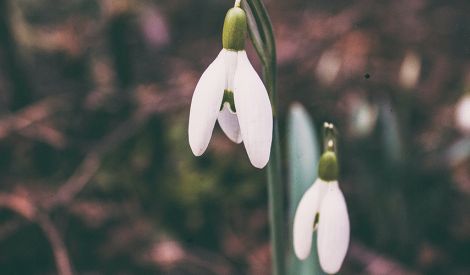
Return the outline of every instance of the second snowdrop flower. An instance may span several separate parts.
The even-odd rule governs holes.
[[[252,66],[245,51],[245,40],[247,29],[247,20],[245,12],[240,8],[240,1],[235,1],[235,7],[228,11],[224,22],[222,42],[223,48],[217,57],[209,66],[201,77],[195,89],[192,100],[189,119],[188,133],[190,146],[194,155],[199,156],[204,153],[210,141],[216,120],[228,138],[237,144],[243,142],[252,165],[258,168],[263,168],[269,160],[271,146],[273,121],[271,105],[267,91],[262,81]]]
[[[302,260],[306,259],[310,255],[313,233],[318,228],[317,237],[317,249],[321,266],[324,272],[331,274],[337,273],[341,267],[349,245],[350,228],[347,208],[343,194],[338,185],[338,167],[336,155],[333,148],[334,147],[333,140],[329,140],[326,152],[321,156],[319,164],[319,177],[303,196],[299,203],[294,217],[293,234],[294,250],[297,257]]]

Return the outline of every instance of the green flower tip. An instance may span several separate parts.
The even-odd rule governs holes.
[[[229,104],[229,108],[232,113],[236,113],[236,110],[234,100],[234,96],[232,91],[225,89],[224,92],[223,99],[220,107],[220,111],[222,111],[223,108],[225,103],[227,103]]]
[[[318,172],[319,178],[325,181],[334,181],[338,179],[338,175],[339,171],[338,166],[336,154],[332,151],[326,151],[321,157],[319,163],[319,168]]]
[[[240,51],[245,49],[245,39],[247,31],[247,20],[246,15],[244,10],[237,6],[233,7],[227,13],[224,22],[222,40],[223,44],[223,48],[228,49],[226,50]]]

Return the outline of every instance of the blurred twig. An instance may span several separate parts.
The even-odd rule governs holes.
[[[69,258],[67,250],[58,230],[46,214],[39,214],[37,217],[37,222],[43,231],[49,241],[53,251],[57,270],[59,274],[64,275],[69,275],[73,274],[71,262]]]
[[[14,194],[10,194],[2,193],[0,196],[0,207],[8,208],[9,209],[28,220],[31,221],[35,219],[37,213],[36,208],[29,199],[22,196],[19,196]]]
[[[47,125],[40,123],[35,124],[20,131],[19,133],[33,140],[38,140],[44,142],[57,149],[65,148],[67,142],[66,138],[63,133],[56,129]]]
[[[140,106],[132,117],[120,125],[89,150],[83,161],[78,167],[73,175],[62,185],[54,199],[46,204],[46,208],[52,208],[61,204],[63,205],[69,203],[79,191],[80,192],[96,173],[101,165],[101,158],[107,153],[136,133],[136,132],[153,114],[169,110],[178,108],[186,102],[170,95],[164,96],[155,95],[151,96],[145,94],[143,99],[138,99]]]
[[[147,119],[149,115],[136,115],[126,121],[105,137],[89,151],[82,162],[75,171],[73,175],[61,186],[53,200],[52,200],[46,204],[46,208],[52,208],[59,205],[63,205],[69,203],[75,196],[79,192],[80,192],[96,173],[101,165],[101,158],[108,152],[114,148],[120,143],[134,134]]]
[[[155,113],[168,111],[170,109],[177,109],[185,103],[184,98],[178,99],[174,97],[161,96],[145,93],[145,99],[140,98],[139,106],[133,116],[120,125],[103,138],[89,150],[84,159],[72,175],[58,190],[52,200],[33,202],[26,197],[13,194],[0,194],[0,207],[8,208],[23,217],[28,221],[37,223],[44,232],[50,243],[53,251],[58,273],[67,275],[72,274],[72,266],[65,246],[57,229],[50,219],[48,213],[58,206],[70,204],[78,193],[90,182],[100,167],[102,157],[121,143],[136,133],[139,128]],[[42,100],[14,114],[0,120],[0,140],[13,132],[22,130],[52,115],[63,102],[64,97],[58,96]],[[0,228],[0,238],[5,238],[22,226],[25,222],[13,220]],[[41,212],[36,206],[41,206]]]
[[[375,252],[370,250],[363,245],[357,242],[351,242],[349,254],[353,260],[358,262],[365,267],[364,274],[376,274],[385,275],[390,274],[411,275],[418,274],[414,271],[412,271],[404,267],[395,261],[378,254]]]
[[[7,208],[28,220],[32,222],[36,222],[40,227],[49,241],[53,252],[58,274],[65,275],[72,275],[72,266],[67,251],[58,231],[54,224],[51,222],[47,214],[41,212],[37,208],[28,198],[13,194],[4,194],[0,194],[0,207]]]
[[[80,192],[93,177],[96,173],[101,165],[101,158],[107,153],[134,134],[153,114],[177,109],[186,104],[186,98],[182,97],[176,97],[170,94],[162,96],[155,93],[142,92],[137,100],[139,105],[134,115],[123,123],[93,146],[88,152],[81,163],[72,175],[59,189],[53,199],[37,203],[45,208],[48,212],[60,205],[65,205],[71,202],[79,191]],[[8,135],[13,131],[18,131],[27,127],[47,117],[51,116],[67,97],[64,95],[44,99],[27,107],[13,115],[0,119],[0,139]],[[0,234],[0,239],[6,237],[24,223],[16,223],[8,226],[8,230],[0,229],[5,234]],[[5,200],[0,197],[0,206],[7,206],[12,209],[11,200]],[[13,208],[20,210],[22,208]]]
[[[35,124],[56,113],[62,107],[65,102],[67,98],[67,93],[62,95],[56,95],[48,97],[39,101],[28,106],[23,108],[15,113],[2,118],[0,118],[0,140],[8,137],[11,133],[20,131],[25,129]]]

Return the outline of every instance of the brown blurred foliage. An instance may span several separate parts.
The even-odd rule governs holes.
[[[225,12],[233,1],[203,0],[102,0],[53,1],[49,0],[0,0],[0,274],[269,274],[269,243],[264,172],[252,168],[242,148],[229,142],[217,128],[204,157],[194,158],[187,143],[187,120],[192,93],[199,77],[221,48],[221,30]],[[284,118],[291,103],[296,100],[305,105],[319,126],[325,120],[336,122],[340,133],[341,181],[349,207],[352,230],[352,243],[342,271],[348,274],[468,274],[470,270],[470,141],[467,110],[458,110],[459,103],[470,90],[470,2],[460,0],[335,1],[303,0],[278,1],[266,1],[276,33],[279,71],[280,117]],[[259,62],[252,47],[248,45],[248,55],[258,70]]]

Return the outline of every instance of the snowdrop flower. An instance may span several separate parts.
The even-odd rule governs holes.
[[[459,129],[465,134],[469,134],[470,136],[470,91],[469,93],[465,95],[461,98],[457,104],[455,111],[455,118],[458,129]]]
[[[327,150],[320,159],[319,166],[319,177],[303,196],[300,201],[295,214],[293,228],[293,238],[294,252],[299,259],[304,260],[309,256],[311,249],[313,233],[317,228],[317,249],[321,266],[324,272],[329,274],[333,274],[338,272],[346,255],[349,244],[350,227],[346,203],[342,192],[339,187],[337,182],[338,170],[336,155],[333,150]],[[329,140],[329,148],[333,148],[333,141]]]
[[[246,14],[240,7],[240,1],[236,0],[235,7],[229,10],[225,18],[222,41],[223,47],[216,59],[212,62],[200,78],[193,95],[190,111],[188,133],[190,146],[194,155],[199,156],[204,153],[209,143],[216,120],[229,139],[238,144],[243,142],[252,165],[258,168],[263,168],[269,160],[271,146],[273,121],[271,105],[265,86],[251,64],[244,49],[247,27]]]

